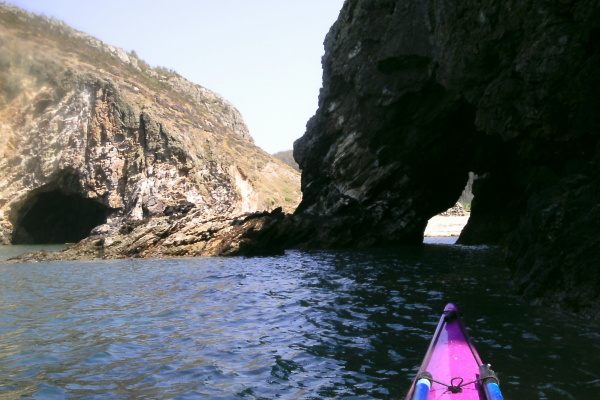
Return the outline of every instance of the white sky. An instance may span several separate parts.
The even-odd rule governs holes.
[[[316,110],[322,75],[321,61],[324,37],[342,9],[343,0],[62,0],[4,0],[29,11],[58,19],[109,44],[120,47],[127,51],[134,50],[140,58],[152,65],[172,69],[187,79],[218,93],[234,104],[242,114],[257,145],[270,153],[292,149],[293,142],[304,133],[306,123]]]

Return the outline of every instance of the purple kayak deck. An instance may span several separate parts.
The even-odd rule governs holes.
[[[485,395],[479,390],[480,384],[475,382],[479,376],[479,368],[481,361],[471,341],[460,317],[446,319],[446,316],[458,310],[454,304],[448,304],[445,308],[418,375],[424,371],[429,372],[434,380],[448,384],[459,385],[461,377],[463,384],[470,383],[461,387],[462,391],[458,393],[453,393],[445,386],[435,382],[431,382],[431,388],[428,395],[427,400],[478,400],[485,399]],[[411,400],[415,384],[414,382],[406,399]]]

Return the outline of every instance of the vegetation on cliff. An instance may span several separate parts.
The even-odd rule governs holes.
[[[81,239],[100,221],[113,231],[125,222],[161,216],[166,208],[190,202],[207,218],[274,209],[281,206],[288,211],[294,210],[299,200],[299,173],[255,146],[240,114],[233,105],[219,95],[188,81],[167,68],[151,68],[134,54],[109,45],[53,19],[33,15],[10,5],[0,4],[0,176],[0,243],[57,240],[49,227],[56,226],[68,210],[60,205],[71,204],[80,207],[91,201],[95,210],[83,226],[74,228],[83,232],[76,240]],[[55,198],[47,209],[59,213],[49,216],[39,207]],[[48,216],[36,222],[32,215]]]
[[[273,154],[274,157],[277,158],[286,164],[290,166],[299,172],[300,172],[299,166],[295,160],[293,156],[293,151],[291,150],[287,150],[289,151],[281,151]]]

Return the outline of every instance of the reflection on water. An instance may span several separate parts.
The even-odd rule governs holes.
[[[600,338],[597,325],[569,316],[527,305],[509,292],[505,270],[494,263],[498,258],[495,249],[431,244],[421,246],[369,251],[289,252],[283,257],[100,261],[26,264],[0,264],[0,399],[55,398],[149,399],[243,398],[247,399],[402,398],[424,354],[442,309],[448,300],[458,302],[481,356],[499,372],[506,399],[592,399],[600,388]]]

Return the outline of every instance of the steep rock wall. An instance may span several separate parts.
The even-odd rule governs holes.
[[[600,226],[600,145],[600,113],[600,2],[587,0],[573,2],[527,1],[471,1],[451,2],[431,0],[390,1],[348,0],[325,40],[323,87],[316,115],[308,122],[306,134],[295,143],[294,155],[302,170],[303,199],[296,213],[338,221],[340,235],[337,244],[360,246],[421,241],[427,219],[453,205],[467,182],[469,172],[477,173],[471,217],[459,240],[464,244],[502,244],[521,292],[529,297],[594,316],[600,312],[600,236],[595,227]]]
[[[150,68],[135,56],[76,31],[55,20],[38,17],[8,5],[0,4],[0,178],[0,243],[18,243],[78,241],[99,225],[101,231],[117,231],[122,223],[160,216],[170,207],[195,208],[206,218],[272,209],[280,205],[291,211],[298,204],[299,194],[299,174],[255,146],[239,112],[222,97],[200,86],[190,83],[172,71]],[[68,231],[81,233],[72,236]]]

